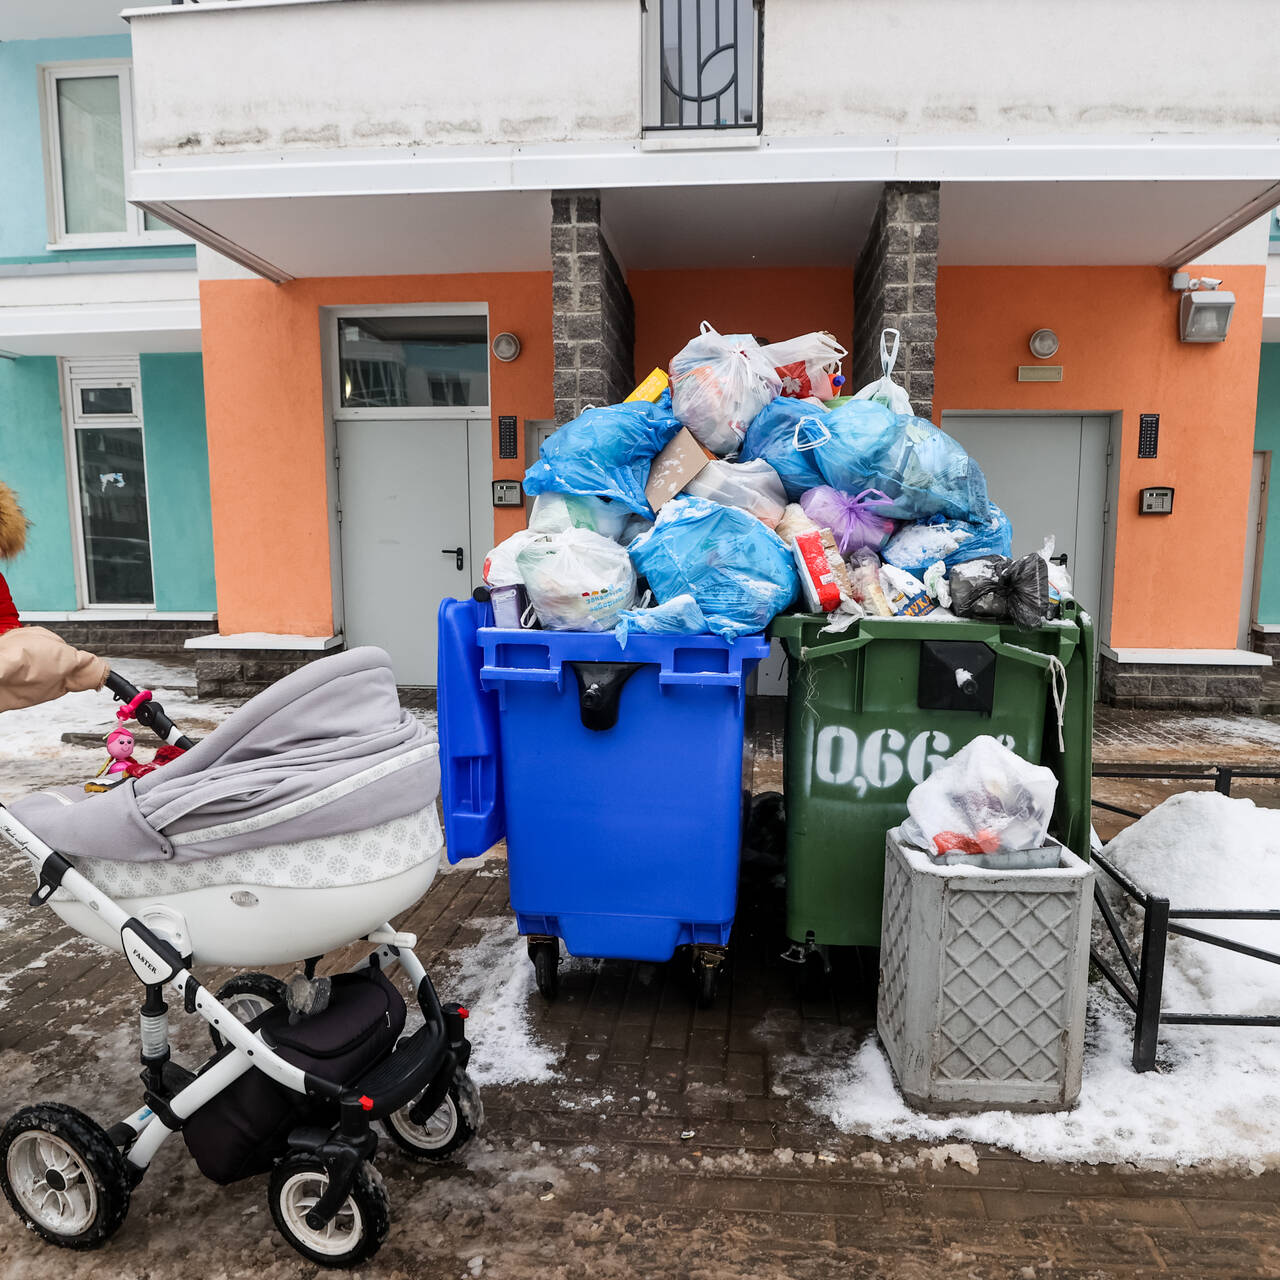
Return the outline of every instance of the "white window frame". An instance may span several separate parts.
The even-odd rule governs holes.
[[[152,610],[155,606],[153,523],[151,503],[151,485],[147,463],[147,445],[142,412],[139,358],[126,356],[100,359],[59,360],[61,392],[64,402],[64,444],[69,503],[73,536],[76,546],[74,561],[77,595],[80,609],[93,611]],[[87,553],[80,488],[80,473],[76,434],[80,430],[99,428],[104,426],[136,427],[140,432],[143,448],[143,468],[147,494],[148,541],[151,546],[151,600],[144,602],[89,602]],[[125,386],[132,388],[133,412],[129,414],[82,414],[78,390],[85,386]]]
[[[122,160],[126,186],[135,162],[131,61],[126,58],[44,64],[40,66],[40,106],[46,186],[49,250],[92,248],[137,247],[143,245],[177,245],[191,243],[187,237],[169,228],[150,230],[145,227],[143,211],[125,198],[125,228],[123,232],[69,233],[66,228],[58,106],[58,83],[62,79],[112,77],[118,80],[121,116]]]
[[[483,302],[461,303],[380,304],[323,308],[326,319],[332,385],[330,389],[334,420],[371,419],[438,419],[447,420],[470,419],[490,419],[491,405],[467,406],[342,407],[339,335],[339,324],[342,319],[352,319],[368,316],[484,316],[488,320],[488,304]],[[489,358],[489,398],[491,402],[493,361]]]

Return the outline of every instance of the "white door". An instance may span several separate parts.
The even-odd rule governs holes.
[[[1255,452],[1253,456],[1247,524],[1242,592],[1237,647],[1243,649],[1250,648],[1250,630],[1256,611],[1258,583],[1265,535],[1266,512],[1265,493],[1269,469],[1270,455],[1266,452]]]
[[[1056,554],[1065,553],[1076,599],[1097,621],[1101,616],[1109,419],[1099,416],[977,416],[946,414],[942,427],[964,446],[985,472],[990,498],[1011,518],[1014,557],[1040,549],[1049,534],[1055,537]]]
[[[378,645],[390,653],[398,685],[433,687],[436,683],[436,612],[443,596],[467,597],[477,576],[471,539],[467,420],[369,418],[337,422],[343,598],[347,646]]]

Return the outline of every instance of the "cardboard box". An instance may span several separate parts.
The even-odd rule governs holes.
[[[668,501],[682,491],[689,482],[700,473],[710,460],[710,456],[687,429],[682,427],[669,443],[654,459],[645,491],[645,496],[655,513]]]

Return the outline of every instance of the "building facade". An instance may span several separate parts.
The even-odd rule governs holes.
[[[294,663],[342,645],[383,643],[405,685],[434,684],[434,612],[441,597],[470,591],[488,547],[524,523],[524,507],[502,505],[493,481],[519,479],[544,434],[588,405],[616,399],[693,337],[701,321],[774,340],[827,328],[851,350],[845,369],[855,386],[878,374],[879,329],[901,329],[900,376],[918,409],[958,437],[981,462],[1025,552],[1053,535],[1100,630],[1102,695],[1123,705],[1256,709],[1265,659],[1250,649],[1246,584],[1269,213],[1279,201],[1280,149],[1257,104],[1274,100],[1264,0],[1229,0],[1215,7],[1215,28],[1235,52],[1230,78],[1188,75],[1184,53],[1203,23],[1197,0],[1171,0],[1156,25],[1144,0],[1052,5],[1013,21],[997,6],[955,1],[832,0],[470,0],[466,2],[205,0],[129,11],[136,134],[128,192],[138,212],[196,239],[218,626],[193,642],[202,689],[249,689]],[[1183,342],[1172,273],[1183,270],[1235,294],[1225,342]],[[1169,514],[1141,514],[1143,489],[1173,488]],[[1027,340],[1039,328],[1056,334],[1057,353],[1037,358]],[[519,339],[513,360],[493,354],[500,333]]]
[[[216,621],[216,609],[195,250],[190,240],[126,201],[126,178],[133,165],[133,78],[128,27],[116,14],[49,12],[49,6],[11,6],[0,21],[0,279],[0,474],[18,492],[32,524],[26,552],[4,568],[24,621],[42,623],[103,652],[171,652]]]

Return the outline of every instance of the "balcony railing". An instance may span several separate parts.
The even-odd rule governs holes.
[[[762,128],[763,0],[640,0],[644,11],[645,83],[643,119],[645,132],[689,130],[747,130],[759,133]]]

